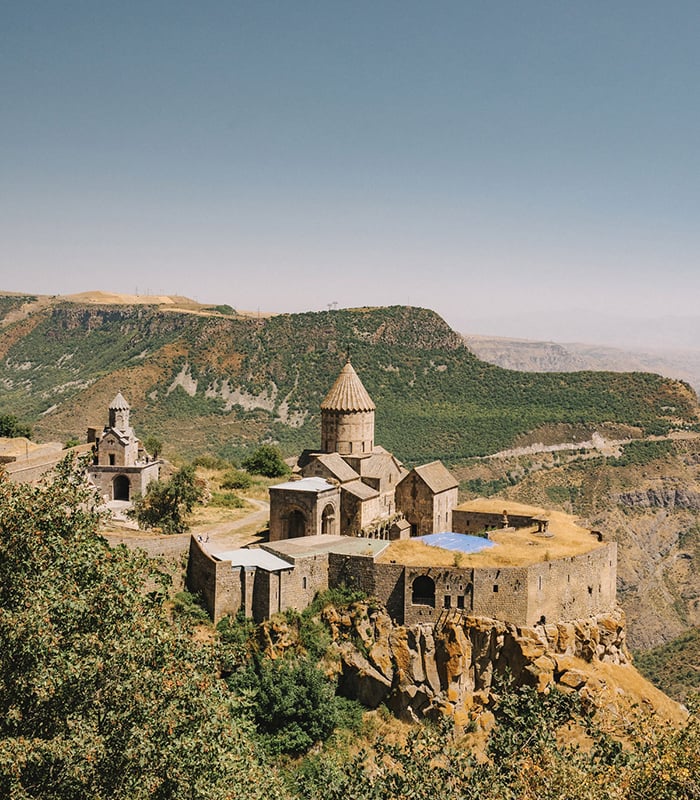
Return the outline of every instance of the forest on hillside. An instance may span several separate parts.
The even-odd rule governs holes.
[[[697,425],[697,398],[687,385],[647,373],[527,373],[510,371],[479,361],[441,318],[429,310],[403,307],[281,315],[264,319],[170,312],[147,306],[83,306],[66,302],[37,312],[0,330],[0,379],[4,386],[1,412],[18,415],[42,437],[81,438],[87,425],[100,421],[112,396],[120,389],[128,396],[140,434],[158,434],[171,454],[190,457],[207,452],[238,459],[262,441],[277,442],[288,456],[318,444],[319,406],[350,351],[354,366],[377,405],[377,441],[410,465],[439,457],[449,463],[506,449],[520,436],[549,425],[584,425],[592,429],[604,423],[632,426],[641,434],[664,433],[673,427]]]

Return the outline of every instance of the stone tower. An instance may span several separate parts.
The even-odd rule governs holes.
[[[130,410],[130,406],[121,393],[119,392],[112,401],[109,406],[109,427],[122,432],[130,432],[129,418]]]
[[[374,446],[374,419],[375,405],[351,364],[349,359],[321,405],[322,451],[328,453],[336,452],[342,455],[359,455],[372,453]]]

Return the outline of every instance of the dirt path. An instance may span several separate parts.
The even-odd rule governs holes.
[[[207,539],[209,549],[224,550],[236,549],[250,543],[261,540],[260,532],[264,529],[269,516],[269,502],[247,498],[247,502],[257,506],[256,510],[245,516],[234,521],[204,525],[193,528],[185,534],[167,535],[131,530],[111,531],[103,533],[110,545],[124,544],[131,549],[143,548],[150,557],[177,558],[188,551],[191,534]]]

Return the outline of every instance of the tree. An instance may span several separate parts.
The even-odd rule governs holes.
[[[252,473],[272,478],[282,476],[288,474],[290,470],[288,466],[284,461],[279,450],[275,447],[271,445],[262,445],[242,462],[243,468]]]
[[[99,800],[190,800],[279,797],[281,792],[273,768],[265,762],[246,722],[236,717],[235,703],[223,680],[218,678],[213,647],[197,644],[164,611],[166,580],[144,555],[135,555],[123,547],[112,549],[97,533],[97,499],[71,461],[64,461],[52,480],[37,488],[0,481],[0,768],[0,798],[67,800],[89,797]]]
[[[20,423],[14,415],[8,414],[0,414],[0,437],[6,437],[10,438],[21,437],[31,438],[32,433],[29,425]]]
[[[170,480],[164,481],[159,480],[149,483],[145,495],[135,497],[130,515],[136,519],[139,525],[144,528],[159,527],[165,534],[182,533],[188,529],[187,518],[194,506],[202,498],[202,489],[197,485],[194,465],[187,465],[176,472]]]
[[[143,441],[143,446],[147,453],[153,457],[154,459],[158,457],[162,451],[163,443],[161,439],[154,435],[148,435]]]

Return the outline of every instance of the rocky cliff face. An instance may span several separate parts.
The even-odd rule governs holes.
[[[531,685],[542,691],[555,684],[569,690],[577,690],[595,703],[595,681],[585,669],[585,663],[596,662],[627,664],[630,660],[625,641],[625,622],[623,612],[565,623],[520,627],[496,620],[450,613],[438,625],[422,624],[409,627],[394,625],[385,610],[367,603],[356,603],[344,612],[328,605],[321,615],[331,632],[341,692],[373,708],[384,702],[400,717],[408,720],[445,715],[453,717],[458,725],[467,725],[473,706],[487,706],[496,677],[509,672],[517,685]],[[271,648],[283,648],[289,640],[283,624],[270,621],[265,638]]]

